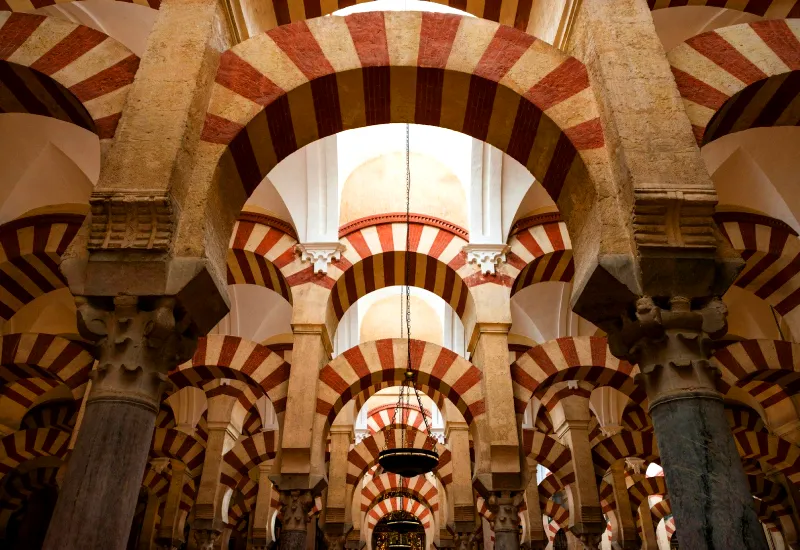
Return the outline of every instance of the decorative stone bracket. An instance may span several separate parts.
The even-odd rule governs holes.
[[[484,275],[492,275],[496,274],[496,269],[501,263],[505,263],[506,259],[506,255],[511,248],[505,244],[470,244],[462,248],[467,255],[467,259],[468,263],[480,265],[481,271]]]
[[[141,191],[134,193],[93,193],[90,199],[91,212],[90,233],[87,247],[91,250],[117,250],[126,249],[160,251],[167,251],[171,245],[175,220],[171,199],[167,194],[157,191],[151,192]]]
[[[332,243],[297,243],[296,250],[300,255],[302,262],[313,262],[314,274],[326,274],[329,266],[332,262],[341,259],[341,253],[346,250],[345,246],[338,242]]]

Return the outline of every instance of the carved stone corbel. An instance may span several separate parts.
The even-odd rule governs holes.
[[[168,250],[171,245],[175,222],[173,207],[170,197],[162,191],[140,191],[132,192],[93,193],[90,199],[91,219],[87,246],[89,250],[141,250],[162,252]]]
[[[469,244],[462,249],[466,252],[468,263],[479,265],[482,273],[485,275],[495,275],[497,267],[506,261],[506,255],[510,248],[507,244]]]
[[[326,274],[331,262],[341,259],[341,253],[346,250],[345,246],[338,242],[333,243],[298,243],[295,250],[300,254],[301,261],[313,263],[313,272],[316,274]]]

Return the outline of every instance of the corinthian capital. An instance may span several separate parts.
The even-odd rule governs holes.
[[[167,373],[177,365],[189,359],[194,351],[198,339],[190,328],[189,317],[177,310],[175,297],[150,297],[118,296],[113,298],[77,296],[76,301],[79,332],[83,338],[93,343],[98,366],[92,373],[93,383],[90,400],[123,400],[137,402],[143,406],[158,409],[158,401],[167,384]]]
[[[311,490],[290,490],[288,491],[281,491],[279,500],[282,511],[282,529],[285,531],[305,531],[309,520],[308,515],[313,507],[314,503],[314,498]]]

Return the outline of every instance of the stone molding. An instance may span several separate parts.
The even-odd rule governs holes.
[[[131,192],[93,193],[90,198],[91,216],[88,245],[88,250],[130,250],[167,251],[171,245],[175,223],[174,210],[170,196],[162,191],[145,192]]]
[[[497,267],[502,263],[506,263],[506,255],[510,250],[509,245],[503,244],[470,244],[462,248],[467,256],[467,262],[471,264],[478,264],[483,275],[495,275]]]
[[[538,214],[522,218],[514,222],[509,233],[509,239],[515,235],[529,228],[550,223],[557,223],[562,221],[560,213],[557,211]]]
[[[406,213],[401,213],[386,213],[369,216],[357,219],[342,225],[339,229],[338,235],[340,239],[361,229],[377,225],[397,223],[406,223],[407,219]],[[411,223],[425,225],[444,230],[466,241],[469,241],[469,232],[465,229],[455,224],[440,218],[428,215],[411,213],[409,216]]]
[[[332,262],[341,259],[341,253],[345,251],[346,247],[338,242],[333,243],[297,243],[296,250],[299,254],[302,262],[309,262],[313,263],[313,272],[316,274],[327,274],[328,268]]]
[[[236,221],[250,222],[275,228],[285,233],[294,239],[299,240],[295,229],[290,223],[275,217],[265,214],[254,212],[242,211]]]
[[[718,225],[729,222],[754,223],[752,224],[762,225],[790,233],[791,235],[798,236],[798,233],[793,228],[783,221],[769,216],[750,212],[736,211],[719,211],[714,214],[713,218]]]

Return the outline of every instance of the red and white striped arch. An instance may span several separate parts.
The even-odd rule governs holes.
[[[393,424],[399,424],[413,427],[417,429],[425,430],[425,421],[423,415],[428,418],[428,424],[431,424],[431,413],[427,410],[422,411],[418,405],[408,404],[404,404],[400,410],[396,412],[397,404],[387,404],[375,408],[368,411],[367,427],[370,434],[376,433]]]
[[[367,512],[366,517],[367,522],[366,526],[369,531],[373,530],[381,519],[392,512],[397,511],[405,511],[417,518],[426,530],[430,528],[433,518],[431,511],[425,504],[408,498],[391,497],[380,501],[376,504]]]
[[[765,410],[768,419],[779,416],[779,409],[791,401],[789,396],[800,392],[800,345],[785,341],[763,340],[744,340],[730,345],[717,351],[712,359],[712,364],[720,369],[722,375],[721,383],[728,386],[741,387],[755,398]],[[722,390],[727,390],[723,385]]]
[[[54,488],[58,486],[57,481],[58,467],[41,467],[32,469],[9,478],[3,486],[3,490],[0,494],[0,537],[5,538],[9,522],[17,511],[28,503],[32,494],[46,488]]]
[[[639,368],[613,356],[608,348],[606,339],[601,337],[564,337],[532,347],[510,366],[514,390],[515,407],[517,414],[523,414],[530,400],[534,395],[543,394],[550,385],[571,380],[586,382],[593,387],[610,386],[631,397],[634,403],[644,399],[644,392],[633,382]]]
[[[793,125],[800,121],[800,112],[795,105],[798,88],[792,73],[800,68],[800,19],[761,21],[721,28],[692,37],[666,54],[668,58],[698,143],[702,145],[726,134],[755,127]]]
[[[61,382],[53,378],[24,378],[0,387],[0,410],[2,410],[5,423],[14,427],[19,426],[19,424],[37,400],[48,392],[61,385]]]
[[[70,433],[56,428],[39,428],[17,431],[0,439],[0,478],[29,460],[41,457],[54,457],[62,459],[66,456],[70,438]]]
[[[727,419],[733,433],[740,431],[751,431],[758,432],[769,431],[759,414],[750,408],[725,406],[725,414]]]
[[[793,483],[800,481],[800,448],[784,439],[762,432],[750,432],[742,431],[733,435],[740,455],[743,459],[756,459],[765,461],[773,468],[783,473]]]
[[[313,266],[302,263],[295,249],[297,241],[294,236],[286,232],[287,227],[279,227],[269,218],[248,213],[243,213],[235,225],[227,260],[227,284],[249,284],[262,286],[276,292],[291,304],[292,300],[291,287],[308,281],[313,275]]]
[[[192,436],[174,429],[157,428],[154,432],[150,453],[152,457],[157,458],[162,457],[176,459],[184,463],[188,470],[189,475],[193,478],[198,477],[203,467],[205,448],[203,442]]]
[[[59,269],[61,256],[72,241],[83,223],[84,216],[79,214],[48,214],[25,217],[11,221],[0,226],[0,319],[8,320],[18,311],[36,298],[65,286],[65,280]]]
[[[415,499],[424,504],[434,513],[438,511],[440,502],[438,490],[434,484],[423,475],[405,479],[396,474],[390,473],[384,473],[372,478],[361,491],[361,509],[364,513],[369,510],[390,491],[403,490],[412,495]]]
[[[525,455],[548,469],[559,481],[562,487],[574,482],[575,476],[571,460],[571,453],[569,449],[557,441],[553,436],[532,430],[523,429],[523,450]]]
[[[800,17],[800,0],[759,0],[755,1],[727,0],[693,0],[689,2],[685,0],[647,0],[651,10],[655,10],[673,7],[692,6],[708,6],[746,12],[769,19],[776,19]]]
[[[550,385],[540,398],[543,407],[549,412],[554,409],[561,399],[568,397],[581,397],[589,399],[594,386],[589,382],[560,382]]]
[[[800,303],[800,270],[797,266],[800,256],[800,240],[794,230],[784,223],[777,219],[745,213],[726,213],[718,225],[734,249],[738,250],[745,261],[745,267],[734,283],[738,287],[748,290],[771,305],[786,321],[794,329],[800,330],[797,307]]]
[[[225,378],[237,380],[250,384],[259,392],[268,396],[280,421],[285,410],[290,366],[282,357],[264,346],[240,337],[225,335],[211,335],[199,339],[197,350],[191,361],[183,364],[169,374],[169,378],[179,387],[193,386],[202,388],[211,381]]]
[[[345,404],[360,394],[371,394],[383,388],[400,385],[404,380],[409,343],[403,339],[381,339],[351,348],[338,356],[320,370],[318,386],[316,411],[326,427],[330,426],[338,413]],[[412,369],[416,371],[416,381],[418,388],[435,400],[441,411],[444,399],[450,399],[469,423],[484,413],[484,402],[480,385],[481,371],[464,358],[445,348],[428,342],[410,340]]]
[[[73,401],[53,401],[39,404],[23,418],[20,424],[20,429],[54,428],[65,431],[70,432],[75,425],[77,414],[80,403]]]
[[[239,440],[223,457],[223,463],[220,478],[221,483],[232,488],[236,486],[242,478],[247,478],[250,470],[261,463],[275,458],[278,444],[277,440],[278,436],[277,431],[264,431]]]
[[[544,499],[540,496],[540,505],[543,515],[550,517],[553,521],[559,525],[567,525],[569,518],[569,511],[564,507],[549,499]]]
[[[771,509],[777,518],[792,516],[792,507],[786,489],[781,485],[766,478],[763,472],[757,475],[747,475],[746,477],[749,484],[751,493]]]
[[[358,484],[362,476],[377,463],[380,451],[387,448],[398,448],[404,437],[407,446],[424,449],[434,449],[434,443],[425,432],[408,426],[402,427],[391,427],[370,435],[355,445],[348,453],[347,484],[354,486]],[[439,463],[434,472],[444,486],[452,482],[452,475],[453,469],[451,453],[439,443],[436,447],[440,455]]]
[[[585,181],[589,172],[581,157],[603,158],[605,145],[596,105],[585,67],[548,44],[522,32],[484,20],[425,12],[372,12],[340,17],[318,17],[269,30],[237,45],[222,55],[201,138],[212,158],[219,158],[221,193],[244,201],[277,163],[296,150],[316,140],[349,129],[377,124],[405,122],[439,126],[458,131],[496,146],[529,168],[550,194],[557,199],[564,187]]]
[[[99,31],[58,18],[31,14],[0,11],[0,60],[13,64],[17,77],[24,74],[27,90],[22,101],[12,93],[0,94],[3,112],[28,112],[57,118],[87,127],[83,109],[91,118],[91,129],[104,141],[110,141],[114,136],[129,89],[139,65],[139,58],[124,46]],[[9,90],[8,82],[0,76],[0,90]],[[58,83],[62,87],[55,90],[49,79]]]
[[[631,504],[635,511],[641,503],[651,495],[660,495],[664,496],[668,493],[664,476],[655,476],[653,477],[647,477],[636,482],[629,486],[628,491]]]
[[[611,465],[618,460],[630,457],[638,457],[649,462],[658,460],[660,456],[654,435],[650,433],[632,432],[623,431],[616,435],[603,440],[592,448],[593,461],[595,466],[595,470],[598,476],[603,476]]]
[[[510,251],[507,255],[507,269],[513,281],[511,296],[527,287],[537,283],[551,281],[570,282],[574,274],[571,242],[565,223],[558,221],[530,225],[515,233],[509,240]]]
[[[94,362],[93,356],[77,343],[55,335],[35,333],[17,333],[0,336],[0,379],[5,384],[16,382],[26,379],[43,378],[52,378],[62,382],[73,391],[73,395],[81,395]]]
[[[340,260],[333,262],[326,278],[316,280],[317,284],[331,288],[331,306],[337,319],[341,319],[344,314],[357,300],[370,292],[381,288],[405,284],[406,240],[407,226],[403,223],[387,223],[369,226],[347,234],[340,241],[345,249]],[[468,288],[487,283],[510,285],[510,281],[503,277],[484,277],[477,265],[467,262],[466,254],[463,249],[468,243],[455,233],[442,227],[412,222],[409,226],[409,254],[410,285],[428,290],[439,296],[451,306],[462,319],[474,310],[473,299]]]

